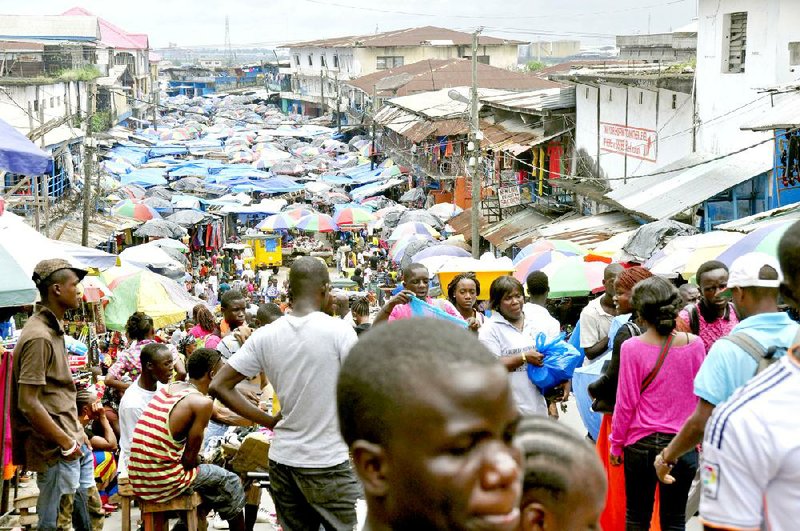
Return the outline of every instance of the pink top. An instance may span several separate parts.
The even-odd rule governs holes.
[[[442,299],[432,299],[431,297],[427,297],[425,302],[438,308],[453,316],[463,320],[463,318],[453,304],[446,300]],[[390,321],[401,319],[410,319],[413,315],[410,304],[409,303],[400,305],[394,307],[387,320]]]
[[[221,340],[220,337],[212,333],[207,332],[201,325],[197,324],[189,330],[189,333],[197,339],[200,340],[204,339],[205,341],[203,346],[206,348],[215,349]]]
[[[696,408],[698,400],[693,391],[694,379],[705,357],[704,343],[698,337],[685,346],[671,347],[659,372],[642,396],[640,391],[642,383],[656,364],[661,350],[661,345],[653,345],[643,342],[640,337],[633,337],[622,344],[620,359],[619,381],[610,437],[612,455],[621,456],[623,447],[628,446],[653,433],[678,433],[685,422]]]
[[[706,353],[710,350],[711,346],[720,338],[729,335],[732,329],[738,324],[739,320],[734,309],[730,303],[727,315],[722,317],[709,324],[704,318],[702,312],[697,311],[699,327],[698,335],[702,340],[705,346]],[[688,327],[690,320],[688,309],[682,309],[679,314],[679,318],[683,320]]]

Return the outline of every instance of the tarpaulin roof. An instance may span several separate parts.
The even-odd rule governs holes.
[[[141,169],[135,169],[127,173],[120,175],[120,182],[123,184],[137,184],[146,188],[149,187],[159,185],[166,185],[167,181],[164,175],[164,170],[159,168],[143,168]]]
[[[10,125],[4,121],[0,119],[0,169],[23,175],[39,175],[47,172],[52,165],[52,157],[40,149],[36,145]]]
[[[392,187],[406,182],[404,179],[392,178],[382,182],[377,182],[358,187],[351,191],[350,195],[353,200],[359,200],[381,192],[387,190]]]

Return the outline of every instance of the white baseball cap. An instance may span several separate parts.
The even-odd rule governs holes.
[[[739,288],[750,287],[778,288],[783,280],[783,276],[777,259],[767,254],[760,252],[752,252],[743,255],[735,259],[731,265],[729,271],[729,276],[727,284],[727,288],[741,287]],[[759,272],[763,266],[768,266],[776,270],[778,275],[778,279],[763,279],[759,278]]]

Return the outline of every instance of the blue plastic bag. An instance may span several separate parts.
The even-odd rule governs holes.
[[[582,356],[574,346],[564,340],[565,334],[561,334],[549,342],[544,333],[539,333],[535,340],[536,350],[544,356],[543,366],[539,367],[528,363],[527,370],[528,376],[532,383],[544,394],[561,383],[571,379],[574,372],[582,360]]]
[[[467,322],[449,314],[443,310],[428,303],[412,295],[410,302],[410,306],[413,317],[430,317],[448,321],[463,327],[467,327]]]

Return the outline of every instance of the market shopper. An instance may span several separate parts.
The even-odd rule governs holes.
[[[357,338],[354,330],[321,311],[329,304],[330,283],[326,266],[315,257],[301,257],[292,264],[289,276],[293,312],[268,326],[259,328],[228,361],[212,384],[211,391],[224,405],[243,417],[275,430],[275,437],[270,448],[269,463],[271,487],[279,522],[285,531],[317,529],[322,525],[327,529],[350,530],[356,524],[355,503],[361,494],[361,489],[350,467],[347,449],[338,432],[335,405],[335,386],[340,367]],[[272,417],[247,400],[235,387],[240,382],[262,372],[270,380],[279,398],[282,418]]]
[[[188,382],[174,382],[161,388],[151,400],[135,427],[130,454],[128,473],[131,486],[135,495],[143,500],[165,502],[181,494],[195,492],[228,523],[231,531],[245,531],[243,510],[245,499],[241,481],[235,474],[215,465],[201,463],[199,454],[205,429],[212,411],[213,401],[206,396],[212,378],[223,364],[218,351],[202,348],[195,351],[188,361]]]
[[[78,285],[87,272],[74,267],[63,258],[40,261],[34,268],[33,279],[42,300],[23,328],[13,354],[13,380],[17,385],[11,385],[10,415],[11,419],[13,462],[25,470],[36,472],[39,492],[37,502],[38,530],[49,531],[56,530],[59,510],[63,502],[71,508],[75,492],[86,478],[86,469],[92,471],[92,457],[76,411],[77,391],[70,371],[65,344],[63,322],[66,312],[78,308],[81,302]]]
[[[598,529],[624,529],[624,522],[622,527],[600,527],[600,518],[606,499],[606,478],[600,462],[592,446],[572,428],[549,418],[529,417],[520,421],[515,444],[521,450],[523,471],[523,487],[521,505],[521,531],[572,531]]]
[[[205,304],[197,304],[192,311],[192,320],[196,323],[193,327],[189,329],[189,334],[197,340],[197,346],[201,348],[215,348],[220,340],[222,335],[217,324],[213,314]]]
[[[608,335],[612,319],[616,316],[616,310],[614,302],[614,284],[616,277],[624,268],[618,263],[611,263],[604,270],[603,284],[605,291],[602,296],[595,298],[582,311],[580,317],[580,345],[583,349],[588,360],[593,360],[606,352],[609,347]]]
[[[474,272],[458,273],[448,285],[447,290],[448,299],[454,306],[464,320],[471,323],[473,329],[478,329],[485,319],[483,314],[477,310],[478,297],[480,294],[480,284]]]
[[[481,529],[516,531],[519,525],[520,473],[519,451],[512,443],[519,417],[503,366],[468,332],[454,324],[427,319],[410,319],[377,327],[364,334],[345,361],[340,374],[336,392],[341,433],[350,449],[355,467],[364,487],[367,509],[365,530],[458,530]]]
[[[726,295],[729,275],[728,267],[723,263],[715,260],[702,263],[696,274],[701,295],[701,299],[695,304],[687,306],[680,312],[679,329],[699,336],[703,341],[707,353],[716,340],[729,334],[739,321],[735,308]]]
[[[544,398],[539,390],[530,380],[527,373],[528,363],[538,366],[543,365],[544,356],[536,350],[531,321],[526,319],[523,309],[524,299],[523,287],[519,281],[510,276],[501,276],[494,280],[490,287],[489,301],[493,312],[491,316],[479,330],[479,340],[501,361],[508,371],[508,376],[515,401],[520,412],[525,415],[547,415],[547,408]]]
[[[656,487],[658,482],[651,462],[666,447],[695,408],[697,400],[692,391],[692,382],[704,358],[703,343],[698,337],[685,332],[675,333],[676,319],[682,302],[676,288],[666,279],[655,276],[641,281],[633,288],[632,299],[633,307],[646,329],[643,334],[631,338],[622,344],[616,402],[612,422],[610,461],[613,466],[624,465],[626,500],[626,527],[628,531],[646,530],[650,528]],[[685,530],[685,511],[689,490],[697,468],[697,452],[690,452],[681,457],[673,467],[674,484],[660,486],[659,494],[661,530]]]
[[[552,316],[547,309],[547,300],[550,292],[548,275],[541,271],[534,271],[528,275],[526,282],[528,293],[529,301],[523,305],[523,310],[525,314],[525,318],[530,321],[534,336],[541,332],[550,340],[555,339],[561,333],[559,321]]]
[[[413,296],[432,305],[459,319],[463,319],[451,302],[438,299],[435,300],[428,296],[430,276],[428,270],[424,265],[414,262],[403,269],[403,290],[390,298],[378,312],[373,321],[373,326],[386,321],[411,318],[413,314],[410,303]]]
[[[683,301],[684,305],[696,304],[700,300],[701,296],[699,288],[696,284],[691,283],[682,284],[679,288],[679,293]]]

